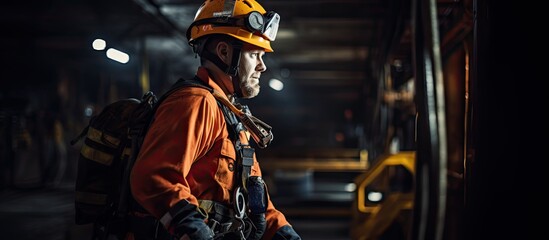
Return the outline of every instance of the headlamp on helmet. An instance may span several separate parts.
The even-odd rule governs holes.
[[[252,11],[244,18],[245,25],[250,32],[254,33],[258,33],[268,40],[275,41],[278,29],[280,20],[280,15],[272,11],[269,12],[264,15],[256,11]]]

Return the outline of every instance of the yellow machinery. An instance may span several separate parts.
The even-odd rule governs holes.
[[[356,193],[352,209],[352,216],[351,237],[355,240],[375,240],[380,238],[395,222],[402,234],[406,234],[411,224],[411,213],[414,197],[413,182],[415,171],[415,152],[409,151],[383,156],[364,173],[360,175],[355,179],[356,189]]]

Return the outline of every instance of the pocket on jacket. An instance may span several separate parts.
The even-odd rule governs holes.
[[[232,190],[233,185],[234,183],[233,178],[234,180],[235,165],[236,153],[233,144],[230,139],[224,139],[221,149],[220,154],[220,158],[219,158],[217,171],[215,175],[215,180],[220,183],[221,186],[228,190]]]

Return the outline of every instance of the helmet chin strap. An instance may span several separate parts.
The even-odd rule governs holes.
[[[233,41],[229,44],[231,44],[233,48],[232,54],[231,65],[228,65],[221,60],[218,56],[208,51],[203,51],[201,57],[202,57],[212,62],[224,72],[231,76],[235,96],[239,98],[243,96],[239,81],[238,72],[239,65],[240,59],[240,55],[243,44],[241,41]]]

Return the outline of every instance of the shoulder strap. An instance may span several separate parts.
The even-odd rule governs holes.
[[[200,87],[205,89],[211,92],[213,92],[213,88],[212,88],[202,81],[196,76],[194,78],[190,79],[185,79],[181,78],[170,87],[171,88],[159,98],[157,103],[155,105],[155,109],[153,110],[153,114],[156,110],[156,109],[164,99],[166,99],[169,95],[183,87],[191,86],[194,87]]]
[[[158,108],[165,99],[170,95],[176,91],[184,87],[200,87],[205,89],[211,92],[213,92],[213,88],[212,88],[198,78],[198,76],[193,77],[195,78],[189,79],[185,79],[181,78],[172,85],[155,103],[152,112],[152,116],[150,121],[149,124],[150,125],[154,119],[154,115]]]

